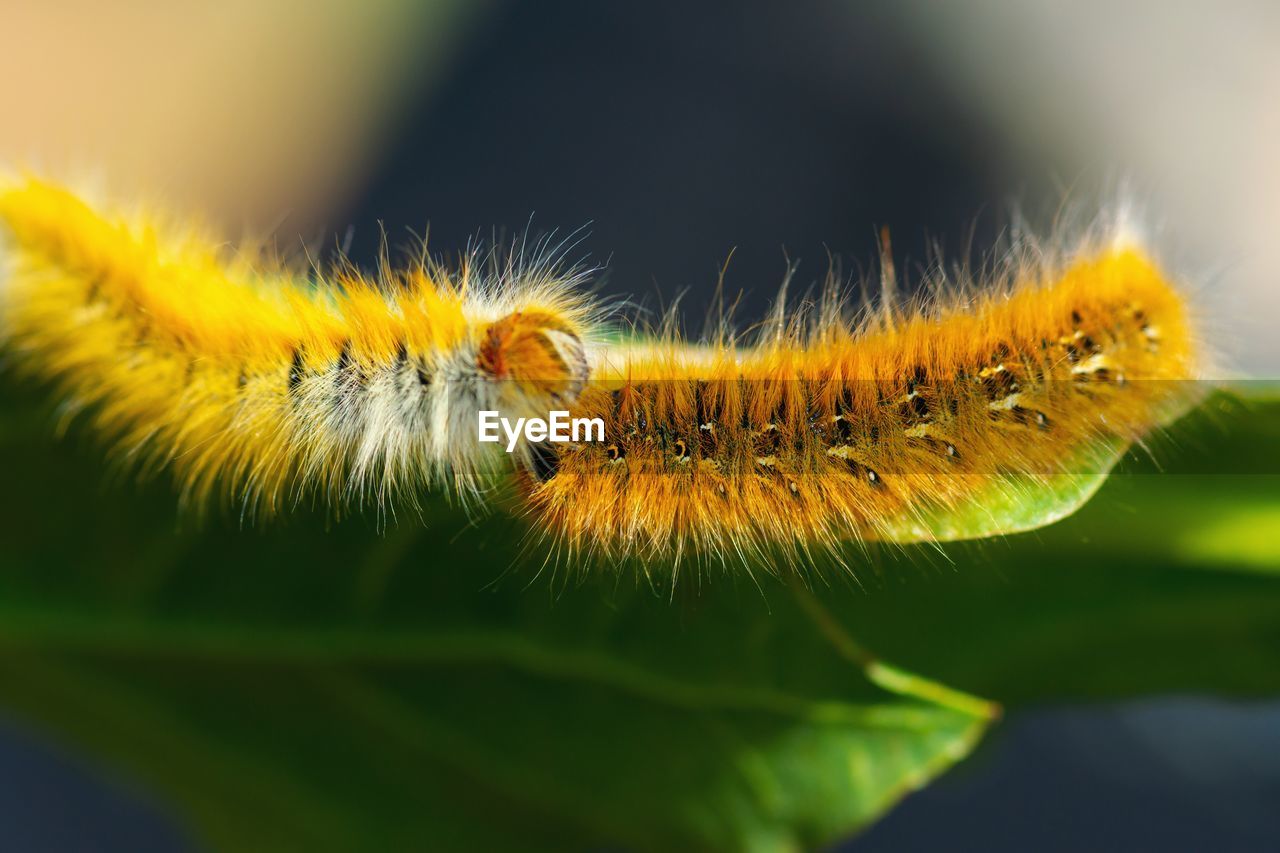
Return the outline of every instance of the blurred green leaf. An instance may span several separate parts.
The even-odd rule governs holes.
[[[240,529],[234,519],[213,518],[202,527],[176,518],[169,489],[104,483],[100,453],[80,432],[61,444],[49,436],[40,396],[6,388],[0,398],[0,455],[8,475],[0,563],[0,702],[38,724],[72,738],[156,785],[217,846],[339,848],[380,844],[455,849],[634,847],[652,849],[791,849],[821,844],[857,829],[968,752],[988,722],[983,704],[868,657],[863,648],[944,683],[1013,705],[1191,690],[1250,696],[1280,691],[1280,562],[1262,524],[1276,517],[1280,482],[1280,467],[1280,404],[1216,398],[1151,448],[1164,470],[1134,459],[1077,515],[1044,531],[944,548],[885,546],[851,554],[857,578],[823,572],[809,591],[773,580],[716,574],[656,592],[629,577],[564,578],[521,556],[521,523],[500,515],[468,526],[462,513],[439,505],[380,534],[371,518],[329,524],[311,512],[267,529]]]
[[[0,703],[120,764],[168,795],[201,835],[220,847],[335,849],[382,846],[446,849],[580,849],[605,845],[653,849],[793,849],[821,844],[861,826],[968,752],[990,720],[991,707],[865,657],[815,597],[774,584],[766,595],[743,577],[658,594],[628,578],[581,584],[533,578],[540,563],[519,559],[520,523],[499,516],[470,527],[463,513],[439,505],[381,535],[367,518],[330,526],[314,513],[259,531],[219,518],[200,531],[176,531],[172,496],[164,484],[142,489],[103,483],[101,456],[88,440],[59,444],[48,435],[48,417],[25,411],[36,397],[7,390],[0,429],[9,480],[0,571]]]
[[[1064,523],[1002,539],[949,545],[931,556],[926,548],[908,552],[905,560],[886,555],[880,574],[882,587],[834,606],[858,631],[861,641],[901,664],[1009,705],[1128,697],[1154,693],[1208,692],[1249,698],[1280,694],[1280,472],[1280,399],[1273,395],[1248,399],[1220,393],[1129,457],[1094,499]]]

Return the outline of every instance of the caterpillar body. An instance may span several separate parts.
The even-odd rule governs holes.
[[[501,454],[474,441],[478,408],[533,414],[574,396],[587,378],[586,355],[592,307],[569,277],[539,263],[518,264],[488,275],[468,264],[453,272],[426,259],[403,273],[387,271],[376,281],[344,268],[322,283],[263,265],[250,254],[223,258],[196,232],[184,234],[147,216],[105,218],[67,190],[33,180],[0,192],[0,218],[10,231],[6,283],[0,286],[0,334],[32,370],[61,379],[75,407],[96,406],[95,421],[127,451],[176,470],[186,497],[197,503],[221,483],[248,508],[268,514],[312,491],[336,507],[372,493],[379,501],[414,500],[424,488],[443,485],[469,497],[497,472]]]
[[[850,320],[834,292],[809,313],[780,314],[750,341],[728,338],[694,345],[671,333],[647,343],[605,345],[604,312],[583,292],[578,275],[544,259],[515,260],[488,274],[470,262],[452,270],[428,259],[372,279],[345,265],[322,277],[291,272],[245,253],[229,257],[198,232],[166,227],[150,215],[103,215],[63,188],[28,179],[0,187],[0,231],[5,238],[0,296],[0,337],[31,371],[60,379],[75,407],[92,406],[96,421],[126,447],[177,473],[184,497],[197,501],[220,487],[251,509],[273,512],[308,492],[337,507],[371,495],[381,505],[415,501],[424,489],[443,486],[473,497],[514,467],[532,529],[568,558],[639,558],[677,564],[687,556],[730,562],[838,551],[844,541],[958,539],[982,527],[955,521],[1062,479],[1108,469],[1118,452],[1180,411],[1200,357],[1183,297],[1136,243],[1088,240],[1070,255],[1010,262],[1001,284]],[[486,409],[521,418],[563,408],[605,421],[605,441],[520,445],[513,457],[477,440],[477,413]],[[990,534],[1019,526],[993,514]]]
[[[1194,396],[1192,336],[1184,304],[1151,261],[1134,247],[1118,244],[1085,255],[1057,274],[1031,267],[1013,275],[1010,289],[986,289],[965,301],[942,301],[899,321],[882,316],[855,328],[827,309],[810,328],[768,332],[756,346],[691,353],[674,344],[599,365],[577,408],[605,420],[608,445],[571,444],[558,454],[553,475],[531,485],[529,501],[565,547],[613,556],[730,555],[755,563],[835,551],[848,540],[931,541],[1008,533],[1061,518],[1089,495],[1124,448],[1179,413]],[[1026,502],[1026,491],[1085,488],[1051,515],[1022,518],[1003,510]]]

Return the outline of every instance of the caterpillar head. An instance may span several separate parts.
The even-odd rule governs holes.
[[[559,315],[545,310],[531,309],[512,312],[492,323],[485,329],[477,354],[477,366],[494,390],[492,399],[499,412],[510,418],[538,417],[545,418],[554,410],[564,410],[574,403],[585,386],[589,375],[589,364],[581,336],[573,323]],[[516,457],[519,467],[539,477],[555,457],[545,446],[521,442]]]
[[[429,421],[426,428],[431,452],[460,483],[463,492],[509,469],[512,463],[524,470],[536,470],[541,447],[525,437],[522,424],[533,419],[548,420],[553,412],[570,410],[587,383],[589,367],[584,340],[587,333],[572,311],[558,311],[554,305],[524,305],[492,318],[492,314],[471,324],[467,338],[441,358],[432,374],[444,381],[432,382],[428,393]],[[502,424],[498,439],[480,435],[480,418],[495,415]]]
[[[489,325],[485,331],[477,355],[477,366],[488,379],[501,383],[499,398],[513,414],[523,416],[527,413],[545,416],[546,411],[572,403],[585,385],[589,370],[585,350],[580,336],[567,321],[552,313],[537,310],[511,312]]]

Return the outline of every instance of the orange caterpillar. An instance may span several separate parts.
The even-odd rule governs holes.
[[[1068,514],[1092,494],[1123,449],[1185,408],[1197,359],[1184,301],[1148,257],[1133,244],[1115,240],[1055,265],[1044,260],[1011,265],[1006,285],[966,297],[947,296],[903,319],[884,314],[857,328],[839,318],[838,302],[829,296],[811,328],[779,316],[754,347],[721,346],[692,350],[677,342],[620,353],[598,366],[574,414],[605,419],[606,444],[574,444],[542,460],[541,475],[527,479],[528,502],[539,528],[552,531],[564,552],[660,560],[689,556],[736,562],[810,561],[850,540],[931,541],[989,536],[1042,525]]]
[[[58,379],[74,408],[89,407],[97,424],[127,450],[175,472],[186,498],[196,501],[218,488],[248,508],[271,513],[309,493],[333,508],[371,497],[381,506],[415,502],[424,489],[441,486],[480,499],[489,485],[515,470],[532,527],[564,558],[638,558],[676,566],[687,556],[725,562],[804,559],[847,542],[937,540],[984,536],[1049,523],[1085,501],[1122,450],[1184,407],[1199,358],[1183,300],[1140,247],[1114,239],[1087,241],[1071,255],[1010,264],[1001,285],[942,297],[905,315],[891,306],[861,325],[844,320],[837,297],[825,298],[813,322],[780,313],[753,345],[691,344],[679,339],[605,345],[600,309],[550,260],[515,260],[492,274],[425,261],[371,280],[345,265],[327,276],[298,274],[245,253],[230,256],[199,232],[165,225],[149,214],[99,214],[68,191],[33,179],[0,184],[0,340],[31,373]],[[491,409],[513,419],[561,410],[606,422],[605,442],[518,444],[514,455],[478,440],[477,415]]]

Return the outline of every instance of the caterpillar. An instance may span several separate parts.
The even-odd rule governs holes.
[[[488,272],[467,261],[452,271],[426,257],[407,271],[384,270],[376,280],[343,266],[322,282],[273,267],[249,252],[223,257],[197,229],[179,230],[150,215],[103,217],[68,190],[33,179],[0,191],[0,219],[8,230],[7,280],[0,288],[0,337],[33,372],[59,378],[75,408],[95,407],[95,423],[128,454],[176,471],[185,501],[200,505],[219,485],[253,512],[270,515],[309,492],[335,508],[372,493],[380,502],[415,501],[425,488],[444,487],[466,498],[478,494],[503,463],[495,449],[475,443],[475,411],[483,408],[530,415],[573,397],[587,379],[586,346],[590,344],[594,310],[572,273],[565,275],[545,262],[513,259],[507,268]]]
[[[151,214],[103,214],[60,187],[29,178],[0,188],[5,264],[0,291],[0,339],[31,372],[61,380],[66,396],[129,452],[175,472],[184,501],[199,503],[220,490],[256,512],[272,513],[310,493],[334,508],[371,496],[380,506],[411,503],[434,487],[479,500],[512,472],[534,536],[551,541],[550,551],[571,560],[772,562],[839,553],[845,542],[960,539],[1044,524],[1079,505],[1123,450],[1185,409],[1201,357],[1185,299],[1135,240],[1086,238],[1071,252],[1011,253],[997,281],[899,305],[892,299],[853,318],[835,285],[807,309],[778,312],[754,333],[691,342],[672,332],[622,341],[583,286],[584,274],[542,254],[484,268],[471,256],[452,269],[424,255],[405,270],[365,275],[348,264],[305,276],[246,251],[230,255],[197,229],[175,227]],[[518,418],[560,409],[604,422],[604,441],[521,442],[511,456],[477,440],[477,412],[493,409]],[[1030,492],[1054,490],[1063,479],[1080,478],[1079,494],[1053,515],[1022,519],[1003,510]]]
[[[898,319],[890,310],[853,323],[841,318],[838,296],[828,294],[810,322],[780,313],[752,346],[723,345],[692,351],[674,342],[603,361],[578,403],[578,411],[604,419],[608,444],[569,444],[528,488],[531,510],[567,551],[667,560],[687,554],[768,565],[840,553],[841,542],[953,540],[1016,532],[1062,518],[1090,496],[1125,448],[1180,414],[1196,397],[1197,351],[1184,300],[1142,250],[1121,240],[1083,252],[1059,271],[1041,257],[1010,262],[1004,287],[988,285],[966,297],[945,294]],[[1061,501],[1050,513],[1022,511],[1035,494],[1053,490]]]

